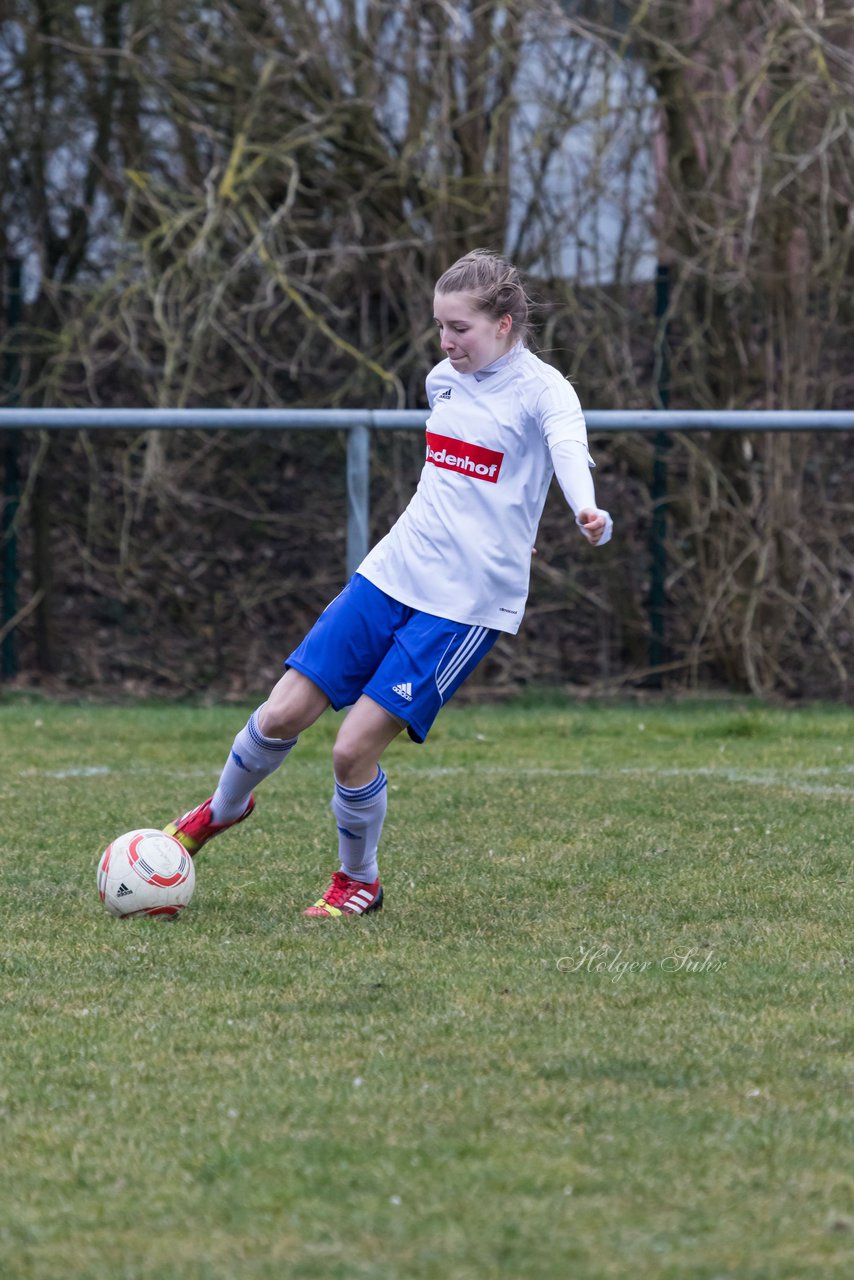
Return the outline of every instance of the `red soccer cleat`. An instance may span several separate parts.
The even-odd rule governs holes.
[[[237,818],[227,822],[219,823],[213,822],[211,816],[211,796],[197,807],[163,828],[165,833],[176,838],[194,858],[207,841],[247,818],[252,812],[255,806],[254,794],[250,799],[244,812]]]
[[[350,878],[344,872],[338,871],[333,874],[330,886],[319,900],[303,913],[306,917],[319,918],[336,918],[348,915],[359,915],[383,909],[383,890],[378,879],[372,883],[361,882]]]

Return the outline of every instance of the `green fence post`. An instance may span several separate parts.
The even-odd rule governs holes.
[[[17,646],[14,626],[5,630],[15,616],[17,604],[17,541],[15,525],[20,496],[20,471],[19,462],[20,436],[17,430],[7,430],[4,434],[4,483],[2,513],[0,521],[0,546],[2,550],[2,624],[4,632],[0,653],[0,677],[9,679],[17,674]],[[8,330],[3,375],[4,404],[11,408],[17,404],[20,378],[20,359],[17,341],[17,331],[20,321],[21,295],[21,265],[19,259],[9,258],[6,265],[6,291]]]
[[[655,433],[651,493],[652,508],[650,541],[651,569],[650,577],[648,662],[652,671],[648,682],[652,687],[660,688],[662,683],[661,667],[666,659],[665,625],[667,556],[666,551],[667,516],[667,452],[670,446],[668,434],[661,430]],[[668,265],[660,263],[657,268],[655,298],[655,313],[657,324],[657,370],[656,385],[659,409],[668,409],[670,396],[670,378],[667,317],[670,298],[670,270]]]

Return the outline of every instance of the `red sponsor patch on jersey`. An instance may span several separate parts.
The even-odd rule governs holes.
[[[441,435],[428,431],[426,435],[426,460],[437,467],[461,473],[486,482],[497,483],[504,454],[484,447]]]

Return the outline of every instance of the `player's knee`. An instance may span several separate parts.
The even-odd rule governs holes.
[[[346,778],[351,773],[356,761],[357,752],[352,744],[339,732],[333,747],[332,757],[335,776],[346,786]]]
[[[297,736],[301,731],[296,717],[285,708],[278,708],[267,703],[257,714],[257,720],[260,731],[266,738],[287,740]]]
[[[297,736],[305,726],[306,717],[298,699],[291,696],[285,696],[278,690],[273,690],[267,701],[258,711],[257,720],[260,731],[265,737],[286,740]]]
[[[368,758],[363,745],[354,739],[342,728],[337,737],[333,749],[333,766],[336,779],[344,786],[362,785],[365,773],[375,769],[376,762]]]
[[[297,736],[317,719],[329,705],[329,700],[321,690],[305,677],[290,669],[273,689],[267,700],[257,712],[257,721],[260,731],[265,737],[287,740]]]

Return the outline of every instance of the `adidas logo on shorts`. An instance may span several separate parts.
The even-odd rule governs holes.
[[[412,701],[412,686],[410,681],[393,686],[392,692],[396,693],[399,696],[407,701]]]

